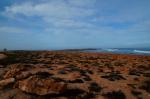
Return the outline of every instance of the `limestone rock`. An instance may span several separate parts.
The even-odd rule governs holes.
[[[47,79],[40,78],[36,76],[32,76],[24,80],[20,81],[19,80],[19,85],[18,87],[23,91],[29,93],[40,95],[56,94],[58,94],[64,91],[67,87],[67,85],[63,82],[54,82],[56,81],[51,78],[47,78]]]
[[[0,54],[0,60],[7,58],[7,56],[3,54]]]
[[[17,76],[15,75],[17,75],[23,71],[27,69],[28,68],[24,66],[26,65],[20,64],[13,64],[8,66],[9,68],[9,69],[5,74],[3,78],[12,78],[13,76],[13,78]]]
[[[0,68],[3,68],[5,66],[1,65],[0,64]]]
[[[47,72],[48,74],[49,70],[46,69],[48,68],[38,68],[40,67],[36,68],[32,65],[29,65],[27,66],[23,64],[13,64],[8,67],[11,68],[7,71],[3,77],[3,78],[7,79],[5,78],[12,78],[13,77],[17,79],[18,80],[19,79],[23,79],[32,75],[34,75],[41,72]]]
[[[44,76],[44,75],[47,76],[51,76],[53,74],[49,73],[49,71],[47,69],[43,68],[44,69],[38,68],[36,68],[31,70],[25,71],[23,71],[19,74],[15,76],[17,80],[19,79],[23,79],[28,77],[32,75],[36,75],[41,74]]]
[[[0,86],[1,88],[7,85],[15,82],[15,79],[13,78],[7,78],[9,79],[1,80],[0,82]]]

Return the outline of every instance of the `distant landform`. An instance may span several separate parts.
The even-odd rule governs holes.
[[[44,50],[6,50],[9,51],[17,52],[32,51],[71,51],[86,52],[94,52],[107,53],[122,54],[130,54],[145,55],[150,55],[150,48],[83,48],[79,49],[51,49],[53,50],[50,49],[46,50],[48,49]]]

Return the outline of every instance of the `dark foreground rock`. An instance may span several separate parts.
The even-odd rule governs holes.
[[[112,91],[114,92],[110,92],[103,94],[106,99],[126,99],[126,98],[125,94],[121,91]]]

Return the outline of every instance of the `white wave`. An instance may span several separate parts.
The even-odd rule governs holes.
[[[104,49],[107,51],[111,52],[118,51],[118,49]]]
[[[135,51],[133,52],[140,53],[150,54],[150,51],[146,51],[140,50],[133,50]]]

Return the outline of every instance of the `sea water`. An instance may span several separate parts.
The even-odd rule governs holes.
[[[99,48],[101,49],[96,49],[92,50],[94,49],[90,50],[84,50],[84,52],[107,52],[121,54],[137,54],[146,55],[150,55],[150,48]]]

